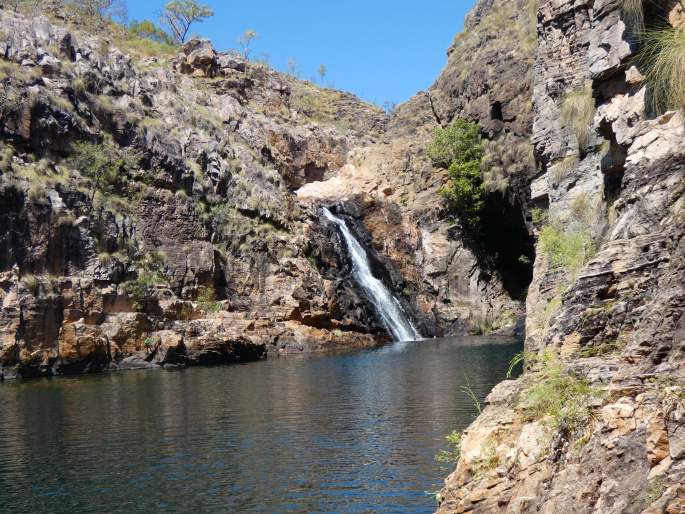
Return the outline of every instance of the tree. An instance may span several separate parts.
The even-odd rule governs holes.
[[[287,65],[287,72],[291,75],[295,77],[299,77],[299,70],[297,61],[293,58],[289,58]]]
[[[135,21],[130,24],[129,29],[130,33],[138,37],[151,40],[160,43],[170,45],[174,44],[173,38],[169,34],[149,20],[143,20],[139,22]]]
[[[327,68],[324,64],[320,64],[318,71],[318,75],[320,77],[322,84],[327,74]]]
[[[194,23],[198,23],[214,15],[214,12],[207,6],[200,4],[195,0],[172,0],[165,5],[164,10],[161,16],[162,23],[168,27],[175,41],[180,44],[184,43],[191,27]]]
[[[80,14],[89,18],[104,19],[118,19],[125,22],[127,17],[127,10],[125,0],[68,0],[67,5],[75,9]]]
[[[475,229],[479,223],[485,192],[480,168],[484,153],[479,126],[475,123],[462,119],[458,119],[449,127],[436,129],[434,141],[427,147],[427,152],[434,165],[448,169],[450,183],[441,190],[453,209],[457,212],[466,228]]]
[[[249,59],[250,49],[250,45],[253,40],[258,37],[258,33],[252,29],[248,29],[239,37],[238,42],[241,47],[243,56],[245,59]]]

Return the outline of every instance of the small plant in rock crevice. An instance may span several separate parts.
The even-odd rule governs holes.
[[[587,84],[585,87],[573,90],[564,96],[561,105],[561,120],[564,126],[570,126],[576,138],[580,152],[584,154],[589,145],[592,131],[592,123],[596,109],[591,86]]]
[[[534,366],[534,372],[527,376],[533,377],[529,386],[520,395],[519,402],[528,420],[548,420],[552,427],[571,439],[585,429],[594,415],[594,408],[601,403],[604,397],[603,391],[591,385],[585,378],[579,377],[563,367],[562,363],[549,353],[535,357]]]
[[[461,451],[462,431],[455,430],[448,434],[445,438],[448,444],[448,449],[440,451],[436,456],[435,460],[440,463],[451,464],[456,464],[459,460]]]

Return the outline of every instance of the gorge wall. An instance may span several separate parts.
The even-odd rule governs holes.
[[[537,255],[526,307],[526,371],[521,378],[500,383],[490,394],[483,412],[463,434],[460,461],[441,492],[439,512],[685,512],[685,265],[685,174],[685,154],[682,110],[659,113],[650,101],[654,89],[645,78],[645,64],[636,58],[641,47],[640,32],[662,26],[682,26],[682,5],[678,2],[645,2],[644,16],[637,16],[618,0],[540,0],[537,15],[538,47],[534,65],[533,90],[534,123],[532,136],[539,172],[531,182],[530,206],[537,242]],[[475,13],[492,8],[492,2],[481,2]]]
[[[508,23],[522,14],[475,14],[469,22],[474,57],[451,52],[447,69],[429,92],[420,94],[391,115],[350,95],[302,81],[229,53],[217,53],[208,41],[193,39],[180,49],[137,39],[115,24],[71,18],[68,12],[47,6],[39,13],[17,13],[6,7],[0,9],[1,150],[0,183],[0,376],[14,378],[146,367],[236,362],[284,353],[380,344],[388,338],[368,300],[350,278],[350,266],[335,228],[321,218],[320,205],[331,205],[366,245],[376,274],[396,293],[424,336],[523,330],[523,302],[531,265],[523,265],[524,279],[518,279],[519,255],[533,256],[527,210],[527,165],[500,179],[500,188],[491,195],[493,218],[507,211],[523,243],[509,254],[482,241],[465,241],[457,222],[449,220],[438,190],[447,180],[445,171],[435,171],[424,152],[435,128],[463,115],[481,122],[493,144],[526,146],[531,129],[530,88],[533,24]],[[528,45],[506,49],[480,44],[513,27]],[[462,77],[465,58],[494,64]],[[516,85],[498,88],[503,73]]]

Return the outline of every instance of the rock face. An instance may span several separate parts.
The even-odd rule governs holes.
[[[303,202],[338,201],[342,196],[356,205],[349,213],[360,222],[369,242],[389,269],[399,271],[392,277],[393,289],[399,292],[416,319],[423,335],[439,335],[486,331],[512,332],[523,315],[522,300],[529,282],[531,270],[525,262],[533,258],[532,229],[529,223],[528,177],[535,175],[535,165],[527,162],[533,117],[530,103],[535,32],[530,1],[513,1],[492,1],[467,21],[467,30],[456,38],[448,53],[448,64],[433,86],[397,108],[381,142],[352,150],[345,166],[327,180],[308,183],[297,191]],[[448,208],[438,191],[448,183],[447,170],[436,170],[425,153],[436,127],[448,125],[457,118],[465,118],[481,124],[489,154],[507,154],[510,159],[500,163],[499,187],[491,190],[486,199],[485,224],[489,226],[488,237],[475,241],[465,237],[458,223],[450,222]]]
[[[68,29],[44,17],[28,17],[0,8],[2,63],[0,191],[0,374],[8,378],[166,365],[210,364],[251,360],[271,354],[379,344],[387,338],[367,300],[356,289],[334,228],[321,221],[317,205],[298,203],[292,191],[311,181],[323,179],[343,166],[351,149],[373,143],[385,130],[388,115],[350,95],[317,87],[230,54],[217,53],[207,40],[191,40],[175,54],[115,31],[107,37],[118,43],[107,46],[91,27]]]
[[[538,12],[538,47],[534,70],[534,145],[540,171],[531,184],[532,206],[537,209],[537,258],[527,300],[526,336],[527,370],[522,378],[501,383],[490,395],[482,415],[465,431],[457,470],[446,480],[438,512],[685,512],[685,462],[681,453],[685,386],[685,228],[685,152],[682,143],[685,132],[682,111],[655,115],[646,101],[651,89],[631,60],[641,46],[634,36],[634,18],[626,14],[617,0],[588,2],[541,0]],[[544,369],[551,363],[566,376],[566,389],[545,389],[557,399],[568,393],[556,417],[549,411],[530,413],[531,392],[555,386]],[[665,1],[646,7],[645,22],[669,18],[673,4]],[[553,243],[574,240],[588,251],[562,254]],[[565,115],[571,103],[590,106],[588,117]],[[571,406],[582,402],[582,423],[570,424]],[[481,465],[487,452],[490,466]]]
[[[486,331],[508,333],[522,329],[523,302],[531,268],[518,257],[533,258],[526,184],[535,167],[504,162],[500,185],[487,196],[491,220],[513,220],[489,241],[467,241],[457,223],[447,222],[446,206],[438,191],[448,181],[445,170],[434,170],[424,151],[435,127],[465,116],[482,124],[493,154],[503,148],[524,148],[531,131],[530,87],[533,27],[526,1],[499,2],[469,20],[470,36],[456,39],[444,72],[429,91],[410,100],[392,116],[345,93],[314,86],[229,53],[216,52],[208,40],[192,39],[176,52],[136,39],[112,26],[88,27],[80,20],[27,16],[0,8],[2,110],[0,176],[0,303],[0,372],[10,378],[147,366],[233,362],[272,354],[380,344],[388,338],[368,300],[350,278],[350,266],[337,231],[320,217],[320,205],[333,206],[367,247],[376,272],[396,294],[425,336]],[[486,46],[504,32],[522,45]]]

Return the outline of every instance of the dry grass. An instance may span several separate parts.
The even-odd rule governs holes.
[[[625,20],[634,34],[639,34],[643,32],[645,27],[644,20],[643,0],[621,0],[621,7]]]
[[[644,32],[643,38],[644,46],[638,58],[638,62],[642,67],[649,86],[649,97],[650,107],[657,113],[662,113],[668,110],[684,109],[685,103],[685,30],[668,26],[661,28]]]
[[[591,129],[593,119],[596,108],[594,100],[592,96],[592,90],[590,85],[586,85],[585,87],[572,91],[565,96],[562,102],[561,109],[561,117],[563,125],[571,127],[576,137],[580,151],[584,152],[587,148],[590,141]]]

